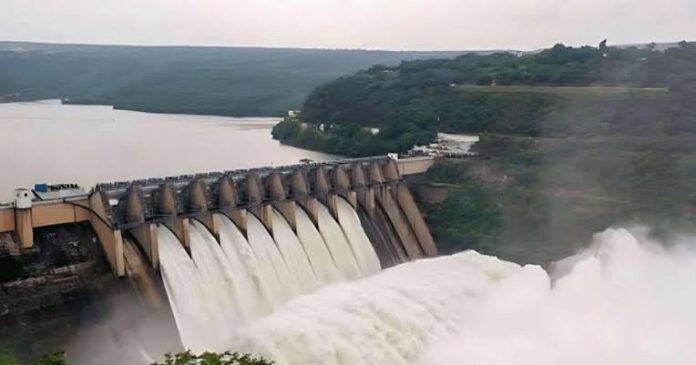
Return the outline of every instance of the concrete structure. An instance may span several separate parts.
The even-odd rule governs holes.
[[[436,255],[437,251],[427,226],[402,179],[404,175],[423,173],[433,164],[432,158],[419,158],[395,160],[388,157],[370,158],[247,170],[241,170],[97,185],[86,198],[76,198],[45,202],[34,202],[28,208],[25,201],[22,205],[0,207],[0,232],[15,231],[24,248],[33,245],[33,228],[61,224],[89,221],[99,240],[115,276],[125,275],[126,257],[133,257],[133,249],[124,250],[124,237],[128,236],[140,247],[153,267],[158,268],[159,260],[156,224],[164,224],[172,230],[186,248],[189,242],[188,220],[194,219],[202,223],[217,237],[218,229],[213,218],[214,213],[224,214],[236,224],[242,232],[246,232],[246,215],[253,214],[272,232],[272,207],[280,212],[295,230],[295,205],[302,207],[316,224],[318,217],[317,204],[322,202],[336,216],[336,200],[339,195],[355,207],[384,267],[412,259]]]

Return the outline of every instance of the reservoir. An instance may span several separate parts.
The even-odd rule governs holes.
[[[193,115],[156,114],[117,110],[109,106],[62,105],[60,101],[40,101],[42,102],[0,104],[0,170],[2,174],[0,181],[0,202],[11,201],[14,188],[30,188],[36,183],[47,183],[51,184],[74,183],[89,187],[96,183],[258,167],[292,164],[302,159],[325,160],[333,156],[282,145],[271,137],[271,128],[281,120],[273,117],[239,118]]]

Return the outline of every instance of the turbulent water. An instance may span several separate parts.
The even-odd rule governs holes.
[[[219,243],[203,224],[192,219],[189,223],[189,253],[165,225],[158,228],[161,270],[182,342],[185,347],[198,352],[208,350],[223,351],[231,348],[238,341],[240,330],[255,320],[273,312],[294,298],[314,292],[325,284],[351,279],[357,279],[380,270],[378,259],[358,221],[357,216],[348,203],[341,199],[340,223],[331,216],[326,207],[321,206],[318,221],[319,230],[303,210],[298,207],[297,236],[280,212],[272,211],[272,235],[258,218],[250,213],[246,214],[247,229],[246,236],[226,217],[216,214],[214,220],[220,228]]]
[[[470,251],[452,256],[423,260],[394,267],[362,281],[329,287],[316,294],[299,298],[275,313],[254,322],[242,330],[236,348],[274,358],[278,364],[488,364],[492,365],[513,364],[545,365],[558,364],[693,364],[696,360],[696,254],[682,246],[667,250],[623,230],[609,230],[597,236],[593,248],[558,265],[559,277],[551,275],[538,266],[521,266]]]
[[[297,235],[302,244],[304,249],[320,284],[327,284],[342,280],[342,277],[332,258],[327,246],[318,230],[305,211],[297,205],[295,209],[297,231]]]
[[[202,287],[201,278],[196,266],[174,234],[162,225],[158,230],[159,250],[162,276],[182,342],[189,348],[197,350],[206,348],[211,344],[216,345],[214,336],[206,327],[213,322],[213,314],[209,310]]]
[[[438,364],[541,365],[570,364],[696,364],[696,253],[688,239],[667,249],[632,231],[615,228],[597,235],[591,249],[558,263],[548,272],[537,266],[522,266],[470,251],[451,256],[422,260],[397,266],[358,280],[331,284],[281,303],[273,302],[263,314],[247,315],[242,320],[216,311],[220,304],[232,298],[221,297],[199,300],[209,294],[202,282],[207,274],[198,265],[204,263],[216,266],[211,254],[191,259],[166,229],[159,229],[162,246],[162,270],[184,344],[196,350],[223,348],[254,353],[274,360],[280,365],[305,364],[337,365],[398,364],[429,365]],[[236,269],[261,304],[267,300],[260,271],[271,270],[267,276],[272,280],[276,272],[259,264],[256,250],[226,218],[220,244],[229,264],[244,268]],[[345,240],[361,273],[379,271],[374,251],[360,242],[369,242],[343,202],[340,206],[337,224],[343,233],[338,241]],[[312,286],[326,284],[317,274],[314,263],[321,257],[331,259],[335,253],[325,241],[327,253],[296,257],[301,251],[295,248],[278,250],[288,270],[297,279],[306,276],[308,263],[315,276]],[[284,241],[278,246],[299,245],[305,253],[329,234],[340,234],[332,228]],[[207,335],[216,325],[208,320],[222,322],[231,329],[227,336]],[[293,232],[283,225],[275,237]],[[214,286],[233,285],[217,277]],[[335,265],[340,276],[347,273]],[[265,246],[258,255],[268,255]],[[199,233],[204,227],[193,226]],[[283,219],[276,212],[274,220]],[[217,275],[225,277],[222,268]]]
[[[375,251],[366,234],[362,226],[357,213],[349,203],[342,199],[337,199],[337,209],[338,221],[346,236],[354,252],[359,267],[363,274],[373,274],[380,271],[380,263]]]

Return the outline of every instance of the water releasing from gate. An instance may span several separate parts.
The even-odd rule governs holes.
[[[219,344],[216,337],[216,333],[210,330],[214,317],[202,287],[200,274],[195,264],[174,234],[167,227],[161,226],[157,230],[160,255],[161,274],[175,319],[181,340],[184,346],[194,351],[218,348]]]
[[[271,313],[296,297],[314,292],[323,285],[340,281],[354,280],[380,271],[379,262],[374,250],[361,226],[356,213],[348,203],[339,198],[337,222],[324,205],[319,205],[317,226],[302,208],[296,207],[296,231],[292,229],[282,214],[275,210],[271,211],[272,235],[256,215],[246,213],[246,236],[229,218],[217,213],[213,218],[218,229],[219,241],[203,224],[191,218],[188,223],[190,254],[166,226],[160,225],[157,230],[160,249],[161,273],[184,347],[199,352],[208,350],[223,351],[230,349],[242,329],[251,322]]]
[[[344,279],[335,264],[326,244],[324,240],[314,224],[305,211],[301,207],[296,206],[295,211],[297,230],[297,234],[300,241],[311,264],[315,274],[320,284],[326,284],[338,281]]]
[[[455,255],[415,261],[381,271],[376,256],[349,203],[339,200],[335,220],[326,207],[319,207],[317,223],[299,206],[295,211],[295,231],[280,212],[272,212],[272,235],[259,218],[247,213],[246,233],[221,214],[213,216],[220,233],[217,241],[208,229],[196,221],[189,222],[190,254],[166,226],[158,226],[161,272],[183,345],[196,352],[232,350],[257,354],[274,360],[278,365],[310,364],[333,365],[424,365],[468,362],[492,365],[517,364],[554,365],[615,364],[620,363],[650,365],[665,364],[689,365],[695,363],[696,303],[696,255],[694,239],[666,248],[640,235],[621,229],[612,229],[596,236],[595,243],[589,250],[558,263],[554,272],[532,265],[522,266],[470,251]]]

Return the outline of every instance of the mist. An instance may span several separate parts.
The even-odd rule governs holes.
[[[595,236],[594,244],[590,249],[555,265],[555,269],[568,272],[553,280],[538,267],[526,266],[516,274],[502,281],[482,299],[480,317],[457,330],[457,335],[429,349],[420,363],[425,364],[456,363],[459,358],[473,364],[619,364],[692,364],[696,359],[696,350],[693,346],[696,335],[696,317],[692,309],[696,302],[696,287],[693,283],[696,278],[696,256],[687,243],[693,243],[693,239],[686,239],[668,250],[639,232],[620,229],[611,229]]]
[[[66,341],[65,350],[69,364],[82,365],[109,365],[117,363],[133,365],[146,365],[161,358],[165,353],[182,351],[182,347],[174,320],[168,304],[157,309],[147,304],[142,295],[130,280],[125,280],[104,293],[102,298],[89,307],[82,310],[79,323]]]
[[[693,249],[694,238],[683,238],[665,248],[664,243],[651,241],[641,229],[610,229],[596,235],[591,246],[577,255],[558,262],[547,271],[536,265],[522,266],[470,251],[450,256],[407,263],[358,282],[330,286],[315,294],[299,298],[267,317],[258,320],[241,330],[235,348],[271,357],[281,364],[315,363],[328,364],[523,364],[693,364],[696,360],[696,316],[693,312],[696,300],[696,253]]]
[[[370,364],[419,365],[450,364],[520,365],[651,364],[693,364],[696,359],[696,316],[693,312],[696,300],[696,237],[674,233],[669,241],[653,240],[647,227],[610,228],[598,234],[577,254],[555,262],[546,268],[536,265],[521,265],[471,251],[405,263],[359,280],[328,285],[313,293],[300,296],[278,307],[275,312],[244,322],[220,321],[230,335],[222,346],[231,350],[251,353],[273,359],[278,365],[305,364],[350,365]],[[143,365],[161,359],[164,353],[183,350],[172,314],[166,305],[156,310],[150,309],[129,281],[125,281],[85,313],[82,326],[66,348],[69,362],[80,365],[112,364],[117,359]]]

